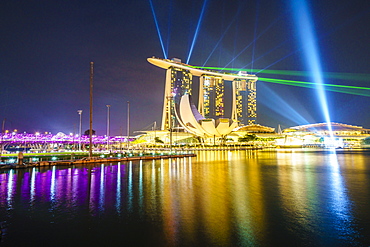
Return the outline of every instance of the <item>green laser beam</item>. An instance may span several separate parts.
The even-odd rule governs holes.
[[[325,90],[330,91],[349,94],[356,95],[365,96],[370,97],[370,92],[366,91],[370,89],[370,88],[366,87],[352,86],[333,84],[321,84]],[[370,81],[370,75],[368,74],[343,73],[325,72],[323,77],[330,78],[347,80]],[[267,78],[258,77],[260,81],[261,81],[279,84],[309,88],[315,88],[318,84],[313,82],[309,82],[290,80]],[[308,76],[311,74],[306,71],[277,70],[263,70],[262,74],[290,75],[291,76]],[[212,67],[190,66],[196,68],[208,69],[213,70],[230,71],[252,71],[248,69],[226,68],[216,67]],[[255,69],[251,72],[258,72],[259,70]]]
[[[325,87],[324,85],[324,89],[328,91],[343,93],[355,95],[370,97],[370,92],[368,91],[361,91],[364,89],[352,88],[354,87],[347,88],[329,87]],[[285,85],[302,87],[307,88],[315,88],[315,83],[305,83],[292,81],[286,80],[276,80],[268,78],[260,78],[260,81],[268,82],[277,84],[281,84]],[[369,90],[369,88],[366,89]]]
[[[196,68],[224,71],[246,71],[251,73],[266,74],[280,75],[299,76],[310,76],[311,73],[307,71],[303,71],[281,70],[270,70],[250,69],[231,68],[213,67],[191,66],[189,67]],[[370,81],[370,74],[356,73],[348,73],[328,72],[324,72],[323,75],[325,78],[329,78],[345,80],[367,81]]]
[[[259,77],[259,80],[264,80],[262,81],[270,82],[274,81],[279,82],[291,83],[300,84],[315,85],[319,85],[319,84],[311,82],[306,82],[291,80],[276,79],[268,78],[263,78]],[[331,84],[320,84],[327,87],[331,87],[348,88],[353,89],[366,90],[370,90],[370,88],[366,87],[350,86],[343,85]]]

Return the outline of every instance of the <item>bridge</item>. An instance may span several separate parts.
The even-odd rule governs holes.
[[[15,151],[44,150],[49,150],[49,151],[66,149],[71,150],[86,150],[90,142],[89,136],[85,135],[80,136],[73,134],[68,135],[60,132],[55,135],[47,133],[45,134],[37,133],[33,134],[27,133],[6,133],[1,136],[1,151],[4,152],[10,151],[17,152]],[[127,138],[127,136],[99,136],[93,135],[92,138],[94,149],[107,149],[109,144],[112,147],[121,145],[125,145],[128,141],[132,141],[134,139],[131,137]]]

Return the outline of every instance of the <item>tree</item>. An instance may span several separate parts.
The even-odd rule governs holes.
[[[155,137],[154,141],[155,139],[155,143],[165,143],[160,139],[158,138],[160,137]]]
[[[242,137],[239,137],[238,140],[240,142],[246,142],[253,141],[257,140],[257,138],[255,134],[246,134]]]

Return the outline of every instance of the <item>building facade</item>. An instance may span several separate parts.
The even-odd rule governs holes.
[[[192,92],[193,76],[199,77],[199,90],[197,111],[189,110],[187,114],[199,114],[203,117],[201,121],[209,121],[206,119],[213,119],[220,123],[220,119],[226,119],[225,112],[225,83],[232,82],[232,91],[231,104],[231,110],[230,123],[236,123],[237,126],[255,124],[257,115],[256,96],[256,88],[257,76],[244,73],[234,74],[200,69],[190,65],[184,64],[178,59],[162,59],[154,58],[148,58],[149,62],[159,67],[166,69],[166,74],[164,99],[161,130],[167,130],[171,129],[178,124],[186,129],[186,123],[181,123],[179,115],[180,109],[179,107],[182,96],[189,95],[189,100],[190,108],[194,106],[192,102]],[[224,124],[225,120],[221,120]]]

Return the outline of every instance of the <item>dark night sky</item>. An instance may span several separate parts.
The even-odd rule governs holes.
[[[78,109],[83,109],[83,130],[88,129],[89,95],[89,61],[95,62],[94,87],[94,128],[100,136],[106,134],[107,114],[107,104],[111,105],[111,134],[126,134],[127,124],[127,101],[130,101],[131,130],[143,130],[155,121],[160,124],[164,86],[165,71],[148,63],[146,59],[153,56],[163,58],[163,55],[149,1],[32,1],[17,1],[5,0],[0,2],[0,119],[6,119],[5,129],[17,129],[23,132],[49,131],[55,134],[60,131],[67,133],[78,131],[79,122]],[[189,64],[202,66],[215,47],[219,43],[206,65],[211,66],[243,67],[250,68],[254,50],[254,68],[303,71],[307,69],[288,0],[230,1],[208,0],[199,32]],[[370,65],[369,57],[370,31],[370,0],[337,1],[309,0],[323,72],[332,72],[369,74]],[[289,118],[289,111],[295,110],[311,123],[325,121],[314,89],[304,88],[260,82],[257,89],[258,105],[258,123],[276,128],[279,123],[283,128],[306,123],[298,119]],[[176,57],[186,61],[202,7],[203,1],[189,0],[152,0],[169,58]],[[370,97],[327,92],[332,121],[370,127]],[[333,80],[325,78],[325,83],[370,87],[370,81]],[[269,77],[307,81],[311,79],[274,75]],[[274,98],[275,93],[292,108],[287,110],[285,103]],[[244,48],[253,41],[254,37],[259,37],[256,41],[241,53]],[[228,63],[241,52],[233,62]]]

